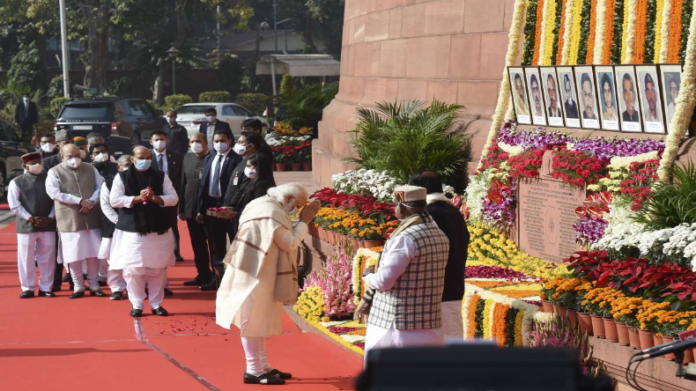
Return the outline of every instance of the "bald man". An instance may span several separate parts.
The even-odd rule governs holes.
[[[128,297],[132,305],[131,317],[142,317],[145,297],[147,297],[153,314],[166,317],[169,313],[161,306],[164,296],[164,290],[167,279],[166,268],[174,265],[174,238],[171,228],[171,220],[167,218],[165,207],[171,207],[177,205],[178,197],[170,179],[164,172],[153,169],[151,152],[146,148],[138,145],[133,151],[132,165],[129,169],[121,172],[115,177],[111,188],[110,201],[112,208],[119,210],[111,249],[110,270],[123,270],[123,275],[127,283]]]
[[[61,149],[61,163],[49,170],[46,182],[46,190],[49,197],[54,201],[56,222],[59,235],[58,256],[60,262],[68,265],[74,285],[74,292],[70,295],[71,299],[84,297],[85,289],[83,274],[83,262],[86,262],[90,293],[93,296],[103,297],[107,295],[99,289],[98,278],[99,265],[98,256],[101,239],[101,214],[99,206],[99,197],[103,179],[92,165],[82,162],[79,148],[72,144],[66,144]]]

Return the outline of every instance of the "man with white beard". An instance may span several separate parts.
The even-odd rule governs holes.
[[[175,206],[179,200],[171,181],[164,172],[152,169],[152,155],[148,149],[139,145],[133,151],[132,165],[130,169],[120,172],[115,178],[111,189],[110,200],[111,206],[118,210],[119,215],[113,238],[110,266],[110,270],[122,270],[127,283],[128,297],[132,305],[131,317],[142,317],[144,301],[147,296],[153,314],[166,317],[168,313],[161,305],[163,300],[166,280],[166,268],[175,264],[174,249],[174,238],[171,228],[171,222],[164,207]]]

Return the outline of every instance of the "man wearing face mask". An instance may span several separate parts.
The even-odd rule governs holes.
[[[90,145],[89,153],[92,163],[99,173],[104,179],[105,184],[113,180],[113,178],[118,172],[118,165],[112,162],[109,155],[108,146],[102,143],[97,143]],[[99,259],[100,262],[99,277],[100,284],[105,285],[108,279],[108,264],[107,259],[100,256]],[[102,209],[102,227],[101,231],[102,237],[102,243],[105,234],[109,235],[113,232],[107,227],[109,222],[104,215],[104,211]],[[102,186],[102,193],[105,186]]]
[[[29,94],[24,94],[22,101],[17,104],[15,110],[15,122],[22,130],[22,140],[30,140],[33,134],[33,129],[35,124],[38,123],[38,110],[36,104],[30,100]]]
[[[46,183],[46,189],[49,197],[55,201],[55,208],[57,227],[59,234],[59,259],[69,267],[74,285],[74,293],[69,297],[72,299],[84,297],[85,289],[82,266],[86,262],[90,292],[92,296],[104,297],[107,295],[99,290],[98,277],[99,265],[98,256],[101,239],[101,214],[98,206],[100,189],[104,179],[92,165],[82,162],[79,149],[74,145],[65,145],[61,150],[63,162],[49,171]]]
[[[53,202],[46,192],[46,173],[41,162],[40,153],[31,153],[21,156],[26,173],[12,180],[8,189],[8,201],[10,208],[17,218],[16,230],[17,234],[17,253],[19,277],[22,291],[20,298],[34,298],[36,286],[35,262],[39,269],[39,297],[54,297],[52,286],[54,281],[56,236],[55,235],[56,226],[54,218],[54,206]]]
[[[444,344],[445,340],[442,324],[441,304],[444,288],[445,273],[449,252],[449,239],[437,226],[427,212],[427,189],[415,186],[401,186],[394,189],[395,214],[402,222],[388,239],[375,272],[369,273],[362,278],[369,288],[356,310],[356,318],[369,310],[365,344],[365,357],[367,358],[369,351],[376,348],[423,346],[434,346]]]
[[[58,165],[62,162],[62,157],[60,152],[65,145],[74,143],[74,138],[70,131],[64,129],[56,132],[55,135],[55,141],[57,145],[59,153],[55,154],[55,155],[44,158],[43,162],[45,169],[47,172],[54,167]]]
[[[167,123],[162,130],[165,132],[168,140],[167,149],[176,153],[183,157],[186,154],[189,148],[189,141],[187,129],[176,122],[177,116],[177,112],[173,110],[166,113],[166,117]]]
[[[217,113],[216,109],[211,107],[205,111],[205,114],[207,122],[200,125],[199,133],[206,135],[206,140],[209,146],[209,149],[212,153],[214,146],[214,135],[219,131],[224,131],[230,140],[234,141],[234,137],[228,123],[217,119]]]
[[[160,130],[152,133],[150,141],[153,147],[150,151],[153,159],[153,169],[163,172],[169,177],[175,190],[178,194],[181,189],[181,185],[183,162],[183,157],[177,153],[167,149],[169,144],[166,132]],[[174,252],[176,261],[181,262],[185,260],[181,257],[179,245],[180,239],[177,223],[177,206],[166,208],[175,240],[175,245]],[[167,295],[173,294],[167,288]]]
[[[105,179],[100,192],[100,204],[102,212],[102,230],[101,228],[102,239],[99,252],[99,259],[106,263],[106,280],[112,293],[110,297],[111,300],[122,300],[124,291],[126,290],[126,282],[123,276],[123,270],[109,270],[109,260],[111,257],[111,251],[113,235],[118,219],[118,212],[111,206],[110,199],[110,195],[113,184],[113,180],[118,173],[128,170],[132,164],[130,155],[122,155],[117,162],[117,173]],[[100,278],[102,273],[103,264],[100,270]]]
[[[59,152],[56,145],[55,136],[49,133],[45,133],[40,136],[39,141],[39,147],[37,152],[39,152],[42,160],[55,155]]]
[[[146,148],[138,145],[133,151],[132,167],[116,176],[113,183],[110,196],[111,206],[119,212],[111,249],[110,270],[123,270],[123,275],[127,283],[128,296],[132,306],[131,317],[142,317],[145,297],[146,297],[154,315],[167,316],[168,312],[161,306],[164,296],[164,290],[167,279],[166,268],[175,265],[174,250],[174,239],[171,229],[171,221],[167,215],[166,207],[173,207],[178,203],[178,197],[170,179],[165,173],[154,169],[151,152]]]
[[[191,135],[190,152],[184,156],[184,165],[179,205],[179,220],[186,221],[192,246],[197,273],[195,279],[183,282],[184,286],[201,286],[210,282],[213,276],[210,265],[210,256],[208,238],[202,225],[196,222],[198,200],[200,184],[206,159],[209,153],[205,135],[198,133]]]
[[[208,155],[205,161],[200,185],[196,221],[201,224],[205,224],[206,231],[210,242],[213,269],[222,274],[222,261],[225,255],[227,240],[226,235],[231,241],[235,238],[230,235],[229,221],[206,215],[207,209],[222,207],[224,203],[224,197],[227,188],[231,182],[232,173],[242,159],[237,153],[231,151],[230,147],[232,140],[224,130],[218,130],[213,137],[215,153]],[[217,286],[217,281],[214,277],[209,283],[201,287],[202,290],[215,290]]]

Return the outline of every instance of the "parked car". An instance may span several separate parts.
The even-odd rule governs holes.
[[[16,177],[22,175],[24,171],[22,165],[21,156],[27,153],[36,151],[29,143],[20,141],[17,136],[17,129],[15,125],[4,120],[0,120],[0,199],[5,200],[7,192],[7,187],[10,181]]]
[[[164,127],[166,123],[161,110],[155,110],[145,99],[134,97],[98,97],[91,99],[82,99],[65,103],[60,112],[56,121],[55,130],[64,129],[69,129],[73,135],[86,137],[91,132],[101,133],[105,138],[113,154],[130,153],[134,145],[146,145],[153,131]]]
[[[228,123],[234,135],[237,136],[241,134],[241,125],[244,120],[251,118],[259,119],[264,126],[268,127],[268,123],[266,119],[259,116],[255,116],[247,109],[240,105],[233,103],[229,103],[208,102],[206,103],[194,103],[186,104],[176,109],[177,113],[177,122],[186,128],[189,136],[200,131],[200,125],[206,122],[205,111],[211,107],[216,109],[218,120],[224,121]]]

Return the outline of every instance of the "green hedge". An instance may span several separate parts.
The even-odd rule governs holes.
[[[230,93],[226,91],[207,91],[209,92],[204,92],[199,95],[199,102],[203,103],[204,102],[232,102],[232,97]]]
[[[268,96],[260,93],[244,93],[237,95],[235,102],[236,103],[246,108],[256,115],[261,115],[266,108],[268,100]]]
[[[71,98],[67,97],[56,97],[52,99],[51,100],[49,106],[49,112],[52,117],[55,118],[57,117],[64,103],[71,101]]]
[[[175,109],[185,104],[194,102],[191,96],[184,94],[178,94],[176,95],[171,95],[164,98],[165,103],[165,107],[171,110]]]

